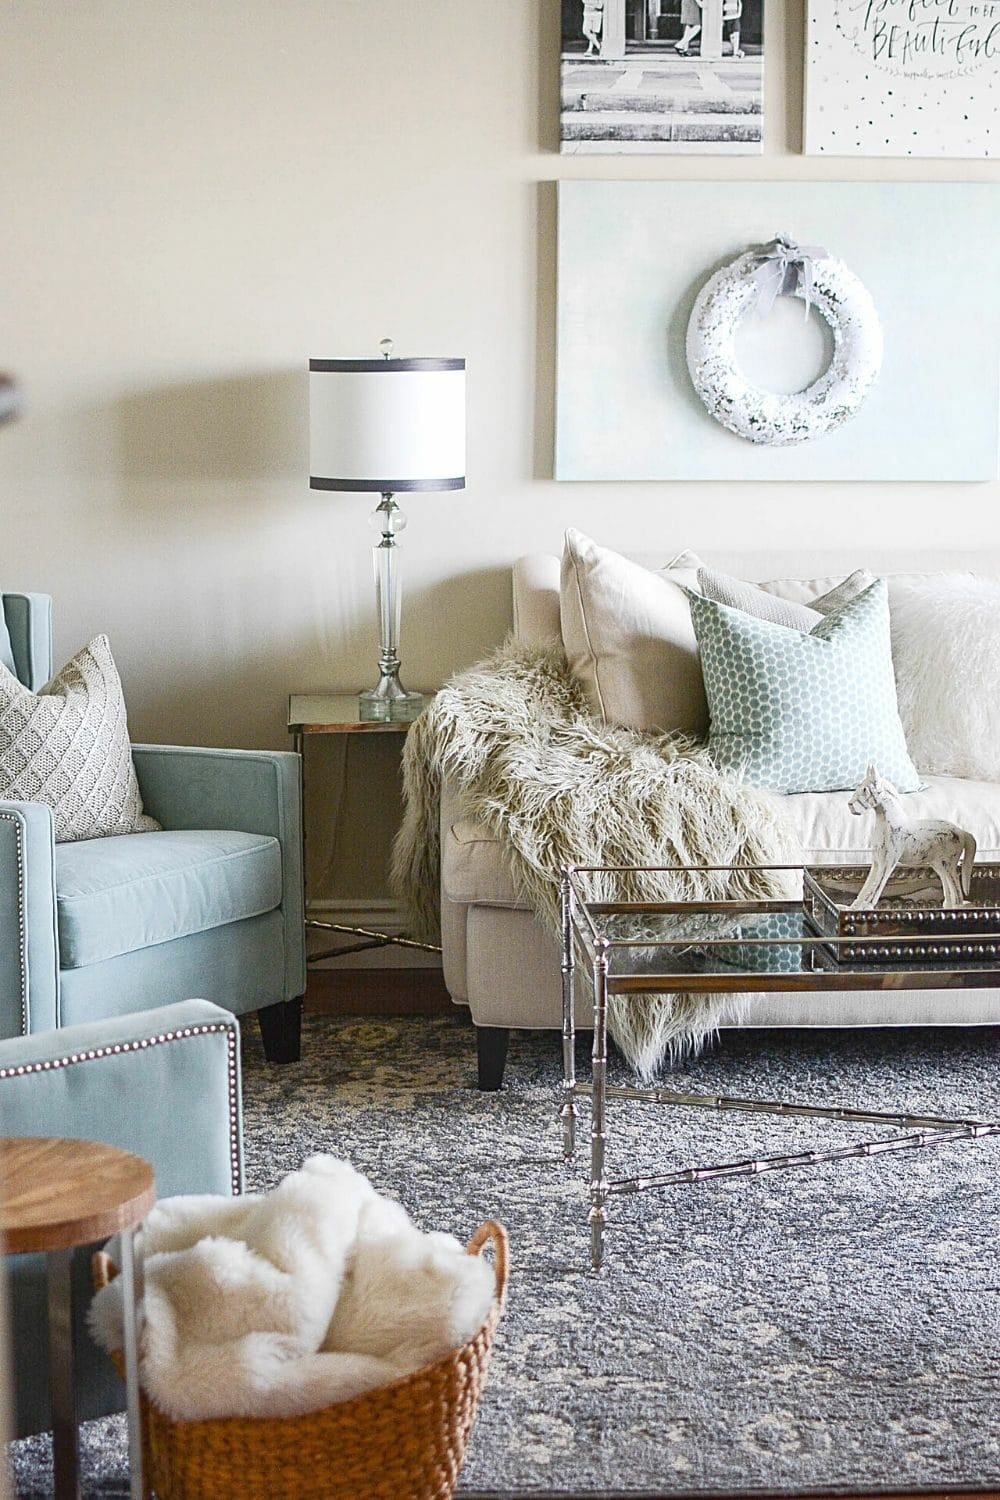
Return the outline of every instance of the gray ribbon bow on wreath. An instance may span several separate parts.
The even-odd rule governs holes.
[[[778,296],[800,294],[804,300],[806,318],[814,300],[814,261],[828,257],[828,253],[824,248],[816,246],[800,246],[788,237],[780,236],[755,254],[754,261],[757,267],[752,277],[757,286],[757,312],[764,317],[771,311]]]

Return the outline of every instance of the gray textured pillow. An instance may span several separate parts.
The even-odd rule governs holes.
[[[0,796],[8,799],[41,802],[53,808],[57,842],[156,830],[161,826],[145,814],[132,760],[122,686],[107,637],[101,635],[80,651],[37,695],[26,688],[5,668],[0,665]]]
[[[808,632],[826,615],[858,596],[875,581],[873,574],[859,568],[826,594],[813,600],[807,605],[782,598],[756,585],[702,566],[697,573],[699,591],[704,597],[771,623]]]
[[[771,595],[756,585],[705,567],[700,567],[697,574],[700,593],[706,598],[771,623],[808,632],[821,620],[822,614],[816,609]]]
[[[828,615],[860,595],[876,581],[875,575],[863,568],[854,571],[839,584],[825,594],[812,600],[810,607],[823,615]]]

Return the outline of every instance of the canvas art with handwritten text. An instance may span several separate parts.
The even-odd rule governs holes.
[[[805,150],[810,155],[851,156],[985,158],[1000,155],[1000,0],[807,0]]]

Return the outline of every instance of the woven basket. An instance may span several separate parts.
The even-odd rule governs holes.
[[[163,1500],[314,1500],[450,1500],[462,1466],[479,1399],[485,1384],[493,1339],[504,1302],[508,1270],[507,1235],[500,1225],[490,1220],[481,1226],[468,1245],[468,1254],[477,1254],[490,1242],[495,1249],[496,1297],[484,1324],[467,1344],[401,1380],[315,1412],[288,1418],[232,1418],[177,1422],[163,1413],[142,1393],[142,1431],[147,1495]],[[102,1252],[93,1257],[93,1277],[97,1290],[114,1278],[118,1270]],[[115,1365],[122,1374],[123,1360],[114,1354]]]

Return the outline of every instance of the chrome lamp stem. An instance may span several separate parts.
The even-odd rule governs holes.
[[[370,520],[381,533],[380,539],[373,549],[373,557],[380,644],[379,662],[380,678],[376,687],[359,695],[359,718],[364,721],[407,721],[416,718],[425,704],[422,694],[406,691],[399,678],[402,595],[401,568],[396,534],[405,528],[406,518],[391,493],[383,493],[381,501]]]

